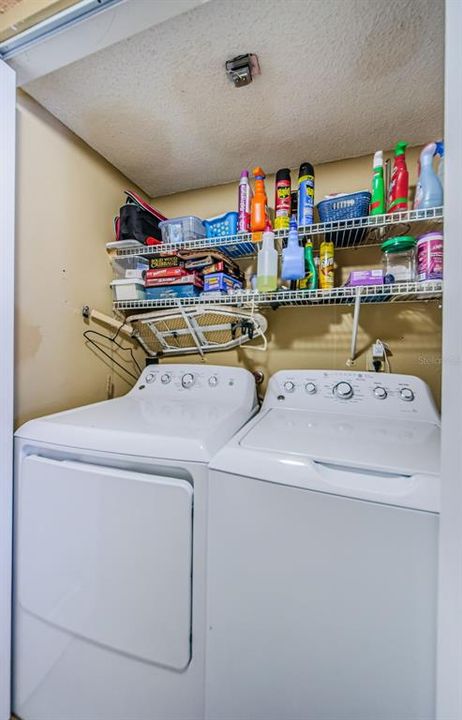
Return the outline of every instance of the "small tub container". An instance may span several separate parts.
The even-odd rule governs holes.
[[[416,276],[418,281],[439,280],[443,278],[443,234],[438,231],[432,231],[422,235],[417,239],[416,252]]]
[[[178,243],[190,241],[205,237],[206,233],[203,221],[195,216],[184,216],[160,222],[159,226],[161,229],[163,243]]]
[[[112,267],[116,279],[121,279],[132,278],[142,279],[145,271],[149,269],[149,261],[144,257],[137,255],[133,255],[131,256],[115,256],[111,258]]]
[[[383,280],[384,284],[388,284],[415,281],[415,251],[416,241],[414,237],[410,236],[392,237],[381,244],[383,268]]]
[[[115,301],[128,301],[145,300],[145,293],[144,280],[134,279],[123,279],[113,280],[110,284],[113,291],[113,296]]]

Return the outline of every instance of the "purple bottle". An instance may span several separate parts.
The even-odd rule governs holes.
[[[241,172],[238,193],[238,233],[245,233],[250,232],[250,214],[252,191],[249,181],[249,171],[246,169]]]

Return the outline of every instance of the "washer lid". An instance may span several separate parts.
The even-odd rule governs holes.
[[[262,452],[269,455],[282,454],[290,458],[300,456],[341,466],[409,475],[421,474],[440,474],[440,429],[436,424],[419,421],[366,417],[291,409],[287,410],[273,408],[254,422],[249,430],[241,434],[239,444],[241,448]]]
[[[189,461],[209,462],[210,458],[252,415],[252,403],[247,407],[237,407],[229,403],[200,402],[197,398],[191,399],[185,397],[160,399],[156,403],[146,396],[129,394],[124,397],[95,404],[34,420],[27,423],[17,431],[16,436],[31,441],[106,452]]]

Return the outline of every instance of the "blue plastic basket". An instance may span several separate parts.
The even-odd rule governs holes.
[[[320,222],[325,223],[339,221],[368,216],[371,199],[371,193],[364,191],[328,198],[318,203],[317,207],[319,214]]]
[[[212,218],[208,220],[204,220],[204,224],[206,229],[206,238],[217,238],[237,234],[238,212],[228,212],[226,214]]]

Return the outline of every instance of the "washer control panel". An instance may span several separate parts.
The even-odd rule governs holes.
[[[236,405],[240,404],[240,399],[251,391],[256,400],[255,379],[250,372],[242,368],[216,366],[169,364],[149,365],[141,374],[135,386],[131,392],[136,393],[140,396],[155,395],[159,397],[174,396],[186,396],[202,399],[215,400],[218,404],[221,400],[226,398],[229,403],[230,396]]]
[[[371,415],[394,417],[405,415],[424,420],[439,422],[439,415],[435,407],[431,393],[425,382],[414,376],[386,373],[309,370],[295,370],[293,371],[281,371],[272,376],[264,402],[263,409],[271,407],[279,407]]]

